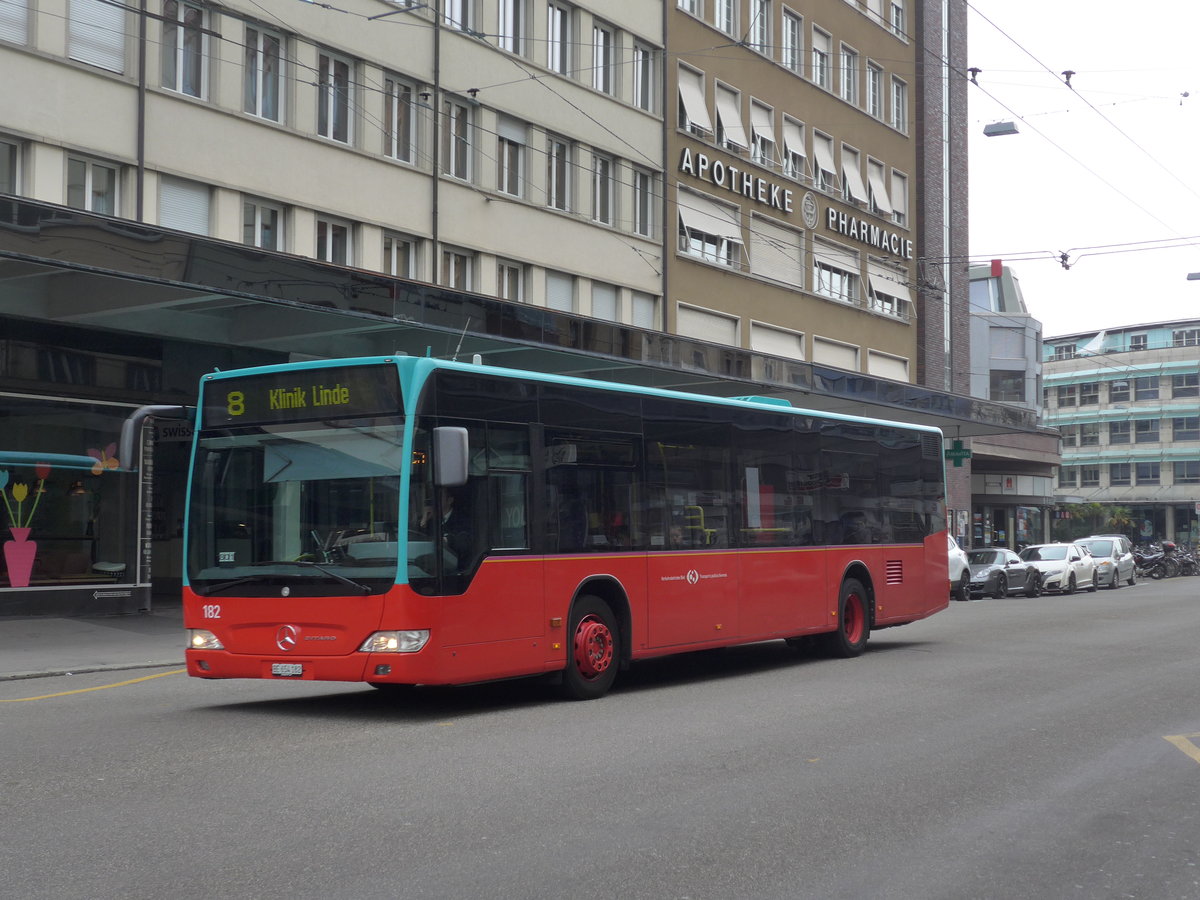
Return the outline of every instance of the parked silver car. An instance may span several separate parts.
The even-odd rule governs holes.
[[[1132,586],[1136,583],[1135,562],[1130,541],[1124,535],[1096,535],[1080,539],[1075,542],[1088,549],[1096,563],[1097,573],[1097,582],[1099,586],[1117,589],[1124,583]]]
[[[1025,548],[1019,554],[1021,559],[1034,564],[1042,573],[1042,590],[1072,594],[1076,589],[1086,588],[1093,592],[1097,590],[1096,565],[1088,550],[1075,542],[1032,545]]]

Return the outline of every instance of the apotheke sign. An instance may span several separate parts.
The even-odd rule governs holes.
[[[711,159],[703,152],[692,152],[691,148],[683,147],[679,165],[680,171],[723,188],[731,192],[789,214],[793,212],[794,190],[775,183],[719,159]],[[826,208],[826,227],[830,230],[884,252],[905,259],[913,259],[913,241],[872,222],[838,210],[832,206]],[[814,228],[818,221],[815,199],[810,191],[805,196],[805,219],[807,227]]]

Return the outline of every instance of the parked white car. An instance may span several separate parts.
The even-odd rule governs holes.
[[[1076,542],[1033,545],[1024,548],[1019,555],[1021,559],[1034,564],[1042,574],[1042,590],[1070,594],[1082,588],[1095,592],[1097,588],[1097,570],[1095,561],[1086,548]]]
[[[1122,535],[1098,535],[1080,539],[1076,542],[1085,547],[1096,561],[1097,569],[1097,580],[1099,585],[1117,589],[1124,583],[1133,586],[1136,582],[1135,562],[1132,551],[1132,546],[1128,538]]]
[[[954,537],[947,533],[948,541],[949,565],[949,588],[951,596],[958,600],[967,600],[970,596],[969,588],[970,574],[967,555],[957,542]]]

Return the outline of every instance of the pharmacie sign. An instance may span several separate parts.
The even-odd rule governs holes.
[[[683,147],[679,165],[680,171],[736,194],[789,214],[793,212],[795,194],[793,189],[773,182],[754,173],[717,159],[710,159],[704,152],[693,152],[690,147]],[[904,259],[913,259],[913,241],[878,224],[828,206],[826,210],[826,227],[830,230],[887,254]],[[804,199],[805,224],[810,228],[816,227],[818,220],[816,200],[812,192],[807,192]]]

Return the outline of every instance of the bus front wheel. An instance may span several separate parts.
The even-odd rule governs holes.
[[[576,603],[571,613],[567,667],[563,670],[562,693],[570,699],[589,700],[601,697],[610,689],[616,677],[619,661],[619,632],[617,622],[609,606],[596,596],[584,595]]]
[[[858,657],[864,650],[869,637],[870,627],[866,588],[857,579],[849,578],[843,582],[839,593],[838,610],[838,626],[836,630],[821,636],[823,647],[829,655],[844,658]]]

